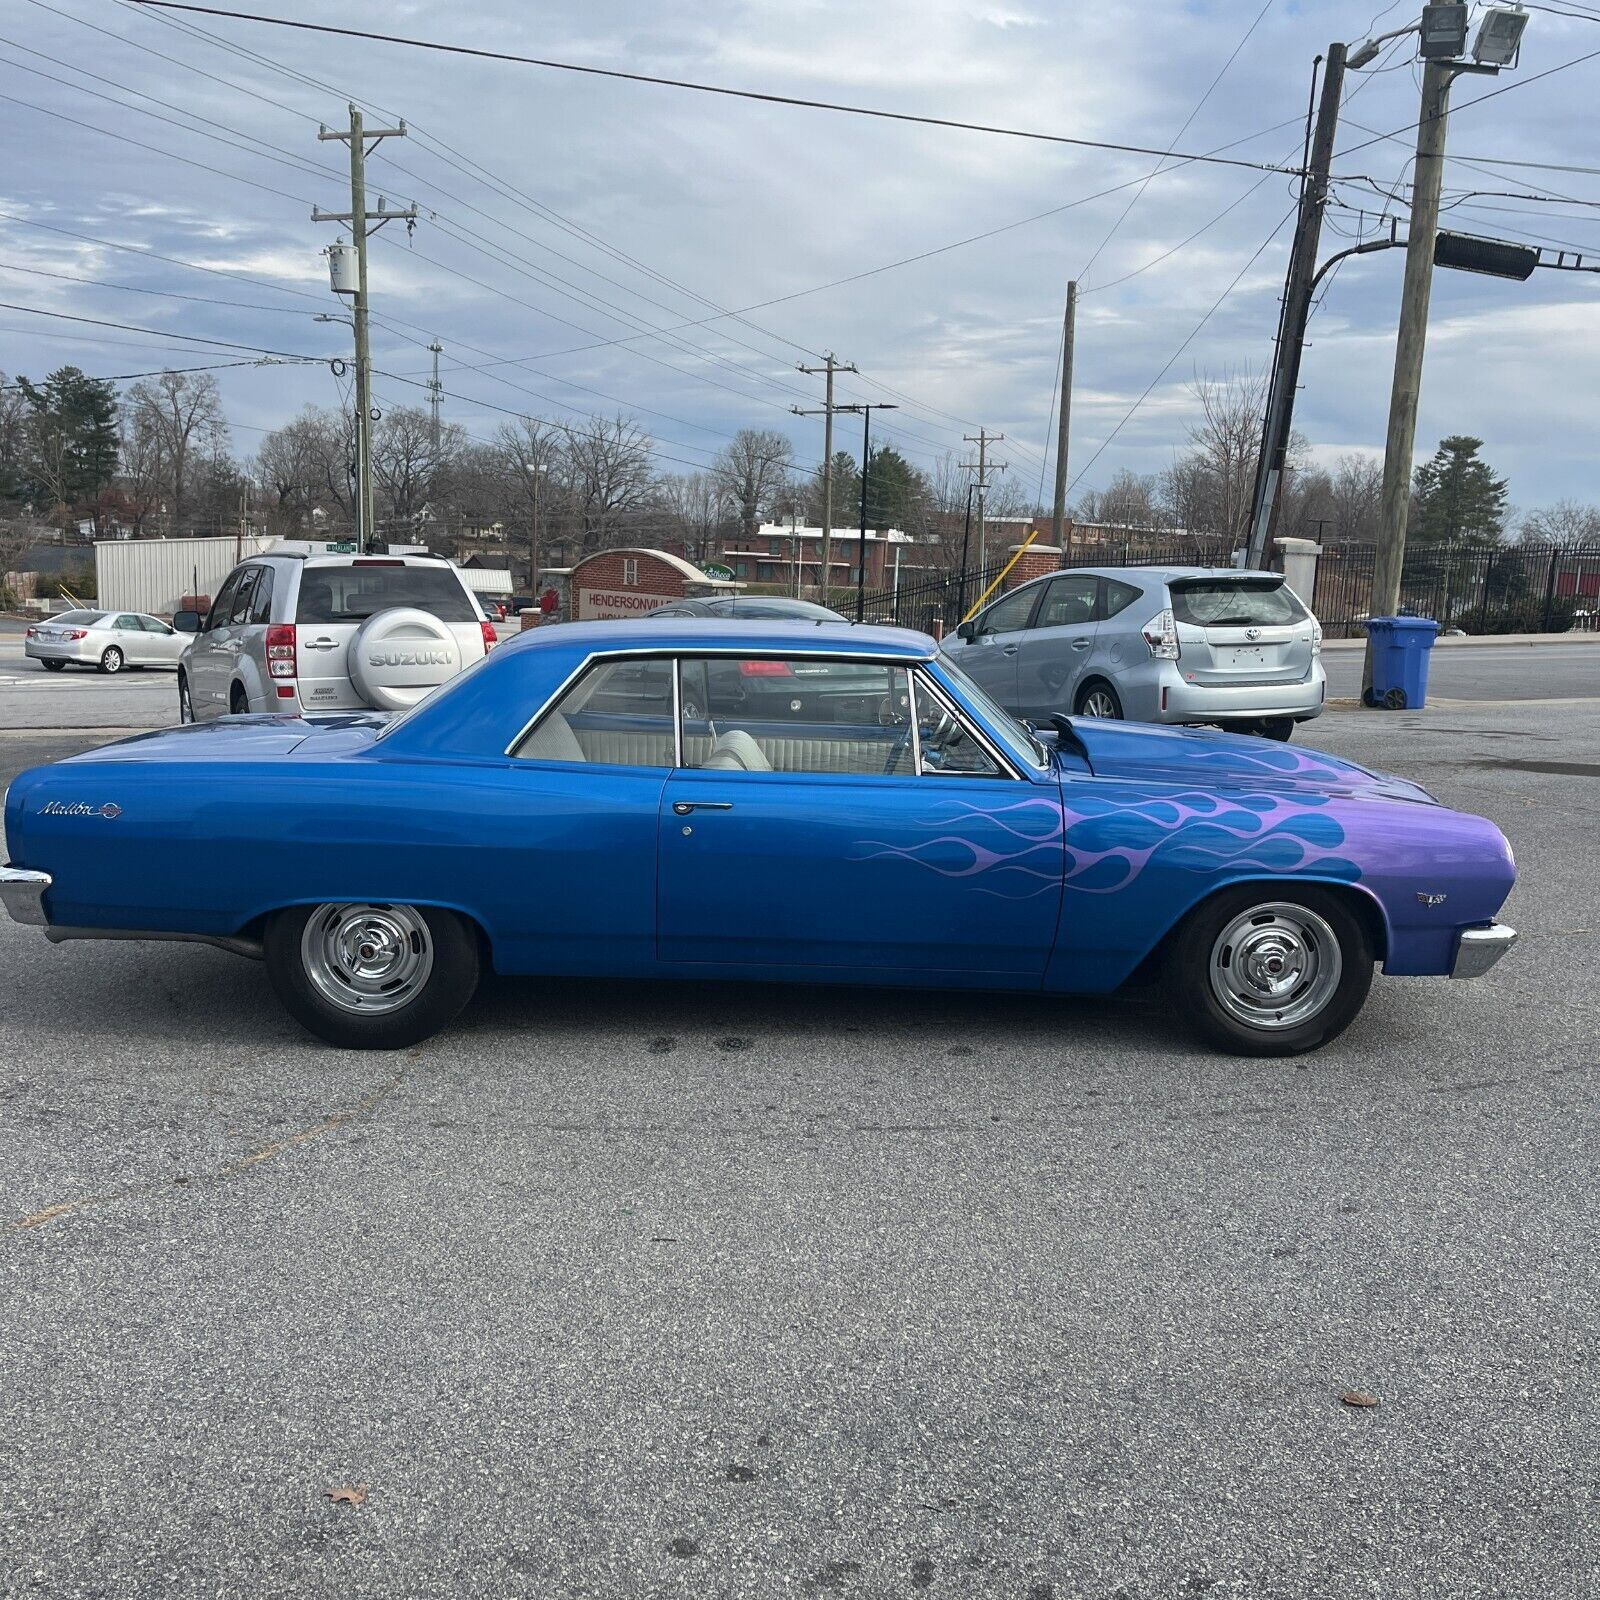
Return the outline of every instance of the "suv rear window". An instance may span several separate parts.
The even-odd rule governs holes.
[[[1303,621],[1307,616],[1305,609],[1281,581],[1263,580],[1203,580],[1170,585],[1173,615],[1178,622],[1201,626],[1280,626]]]
[[[441,566],[396,567],[357,565],[351,566],[308,567],[302,574],[295,619],[301,623],[361,622],[376,612],[396,607],[414,607],[427,611],[443,622],[476,622],[479,617],[469,596],[452,569]]]

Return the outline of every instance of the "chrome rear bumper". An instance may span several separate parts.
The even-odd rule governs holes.
[[[0,899],[13,921],[32,926],[46,926],[47,921],[42,904],[43,894],[51,887],[52,877],[46,873],[0,865]]]
[[[1506,925],[1495,923],[1488,926],[1465,929],[1460,935],[1456,954],[1450,976],[1457,979],[1470,979],[1486,973],[1511,947],[1517,939],[1516,931]]]

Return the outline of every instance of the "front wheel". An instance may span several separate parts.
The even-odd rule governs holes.
[[[1339,1036],[1359,1012],[1370,989],[1375,961],[1371,940],[1359,916],[1335,893],[1312,885],[1244,885],[1215,896],[1193,911],[1180,928],[1170,952],[1171,973],[1191,1024],[1204,1040],[1227,1053],[1245,1056],[1292,1056],[1315,1049]]]
[[[124,666],[124,655],[120,648],[111,645],[102,654],[99,665],[102,672],[108,674],[118,674]]]
[[[180,674],[178,680],[178,691],[180,723],[189,724],[195,722],[195,718],[190,688],[186,676]]]
[[[393,1049],[415,1044],[435,1034],[457,1016],[476,991],[481,967],[476,931],[458,914],[437,908],[387,904],[331,904],[286,909],[270,919],[265,938],[266,963],[273,986],[286,1009],[309,1031],[331,1044],[356,1049]]]

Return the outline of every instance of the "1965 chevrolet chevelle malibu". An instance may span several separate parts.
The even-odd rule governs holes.
[[[687,620],[569,625],[522,635],[398,718],[245,716],[142,735],[19,776],[5,801],[10,864],[0,878],[10,915],[55,939],[192,938],[261,957],[285,1006],[311,1031],[341,1046],[395,1047],[429,1037],[468,1003],[484,964],[507,974],[678,976],[1072,992],[1109,992],[1139,971],[1163,971],[1175,1004],[1214,1045],[1244,1055],[1294,1054],[1332,1040],[1359,1011],[1378,962],[1387,973],[1473,976],[1488,969],[1515,937],[1495,920],[1515,877],[1508,843],[1490,822],[1444,809],[1416,785],[1320,754],[1203,730],[1060,718],[1045,732],[1011,720],[922,635],[892,628]]]

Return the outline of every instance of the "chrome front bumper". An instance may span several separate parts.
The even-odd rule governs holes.
[[[1516,931],[1507,925],[1495,923],[1488,926],[1465,929],[1460,935],[1456,954],[1450,976],[1457,979],[1470,979],[1486,973],[1511,947],[1517,939]]]
[[[13,921],[32,926],[47,926],[47,921],[42,904],[42,896],[51,887],[52,879],[50,874],[7,866],[0,868],[0,899]]]

